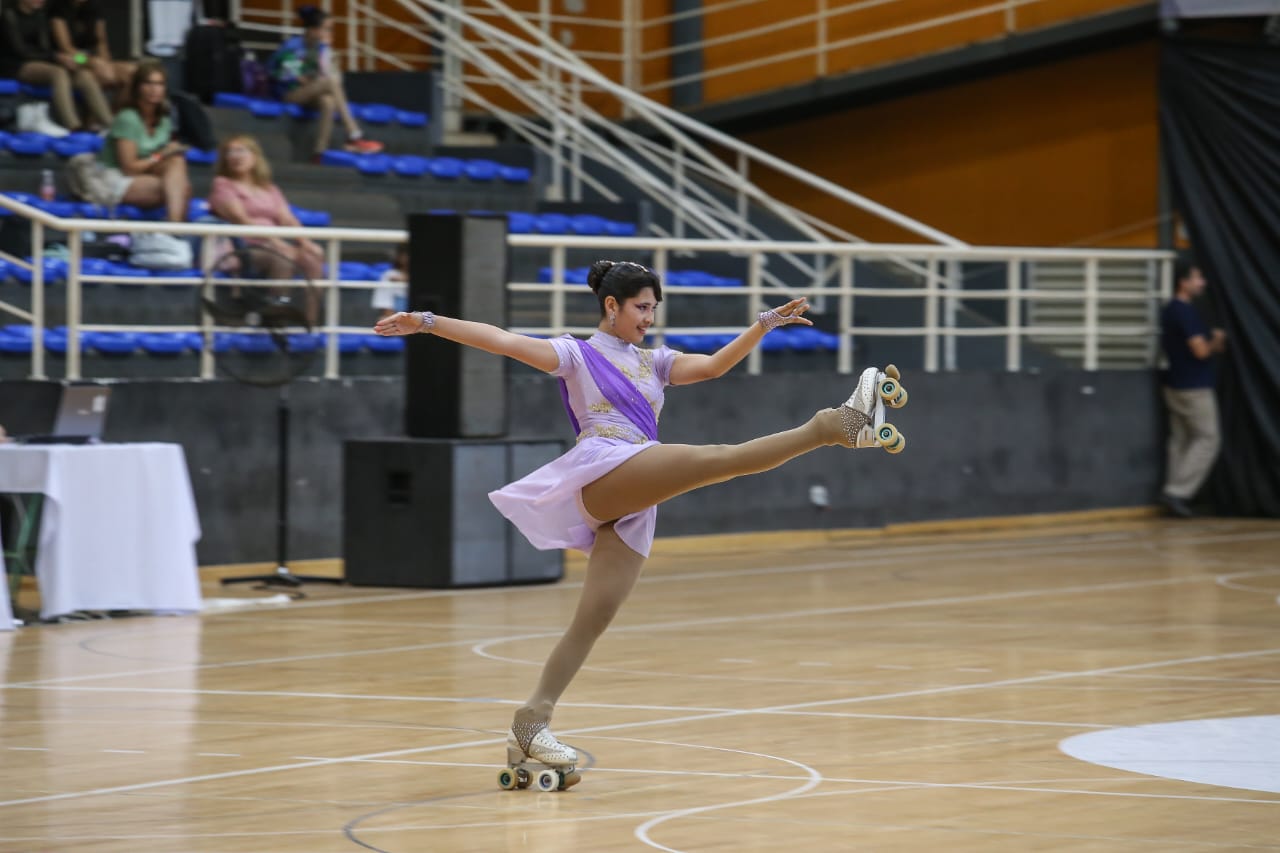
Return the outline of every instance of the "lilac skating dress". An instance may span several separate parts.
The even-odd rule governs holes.
[[[576,447],[525,477],[488,495],[496,508],[518,528],[533,545],[541,550],[571,548],[590,553],[600,521],[590,517],[581,503],[581,489],[657,442],[648,439],[634,423],[608,402],[594,380],[576,340],[568,335],[551,340],[560,362],[553,374],[566,383],[569,406],[580,427]],[[586,341],[634,384],[648,402],[656,417],[660,415],[672,364],[678,353],[665,347],[652,350],[639,348],[609,334],[597,333]],[[626,545],[646,558],[649,554],[655,531],[656,506],[618,519],[613,528]]]

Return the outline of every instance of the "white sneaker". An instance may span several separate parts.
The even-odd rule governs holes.
[[[60,138],[68,136],[70,131],[54,122],[48,115],[49,104],[41,102],[23,104],[18,107],[18,126],[21,131],[39,133],[51,137]]]

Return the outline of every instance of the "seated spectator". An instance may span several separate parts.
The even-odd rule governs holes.
[[[104,185],[82,193],[95,202],[111,206],[124,203],[143,208],[165,207],[167,221],[184,222],[192,193],[185,157],[187,147],[173,140],[165,73],[159,61],[148,60],[139,64],[128,91],[124,108],[117,114],[99,156],[104,166],[96,180]],[[149,236],[171,240],[177,239],[156,234]]]
[[[100,86],[106,89],[115,89],[121,94],[125,93],[136,69],[135,63],[114,60],[111,55],[107,35],[105,19],[99,0],[51,0],[48,13],[55,50],[62,56],[70,56],[78,68],[84,68],[93,74]],[[111,125],[109,119],[102,127]]]
[[[383,144],[363,138],[363,133],[351,114],[344,90],[341,73],[334,66],[330,44],[332,37],[332,23],[327,13],[313,6],[304,6],[298,11],[305,33],[286,40],[269,60],[268,66],[276,96],[288,102],[311,108],[318,112],[317,131],[313,151],[313,160],[318,161],[321,154],[327,150],[335,109],[340,116],[347,136],[346,150],[358,153],[375,153],[382,150]]]
[[[392,267],[384,272],[380,277],[380,282],[384,284],[373,290],[372,307],[379,310],[378,319],[383,319],[399,311],[407,310],[407,283],[409,252],[407,244],[401,244],[396,249]]]
[[[279,188],[272,181],[270,167],[255,139],[246,135],[236,135],[225,140],[219,149],[215,176],[208,202],[213,213],[227,222],[251,225],[300,227],[300,224]],[[272,237],[246,239],[247,245],[268,248],[271,252],[252,253],[257,273],[271,279],[291,280],[299,272],[313,281],[323,277],[323,252],[318,245],[307,239],[293,241]],[[308,306],[308,318],[314,322],[316,306]]]
[[[112,114],[96,77],[86,66],[78,61],[75,53],[61,52],[55,49],[43,0],[9,0],[0,14],[0,77],[16,78],[24,83],[51,87],[55,118],[61,127],[50,122],[43,112],[30,121],[24,121],[22,129],[54,135],[66,135],[68,129],[87,128],[105,128],[112,123]],[[72,89],[80,91],[91,117],[87,124],[81,122]]]

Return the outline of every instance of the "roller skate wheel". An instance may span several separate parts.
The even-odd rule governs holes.
[[[892,454],[900,453],[905,447],[905,439],[891,423],[883,423],[876,430],[876,440],[886,451]]]
[[[901,376],[899,371],[893,363],[885,366],[883,373],[889,378],[896,380],[900,380]]]
[[[571,787],[579,783],[582,777],[580,773],[576,771],[571,771],[563,775],[563,780],[560,789],[563,790]]]
[[[501,789],[506,790],[510,790],[518,786],[518,778],[516,773],[511,767],[500,771],[498,775],[498,783]]]
[[[898,397],[902,391],[901,387],[896,380],[889,378],[884,378],[879,384],[878,392],[881,398],[892,405],[892,401]]]
[[[559,787],[560,780],[559,775],[553,770],[547,769],[539,772],[535,778],[536,787],[540,790],[546,792],[553,791]]]
[[[899,387],[899,392],[895,398],[886,402],[892,408],[901,408],[906,405],[908,398],[908,393],[905,388]]]
[[[522,790],[528,788],[532,782],[532,778],[528,771],[522,768],[518,768],[516,771],[517,777],[517,788]]]

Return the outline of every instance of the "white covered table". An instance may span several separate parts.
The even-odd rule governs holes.
[[[176,444],[141,443],[133,444],[0,446],[0,492],[37,492],[45,495],[35,570],[40,591],[42,619],[81,610],[197,611],[202,607],[194,544],[201,538],[198,517],[183,450]]]

